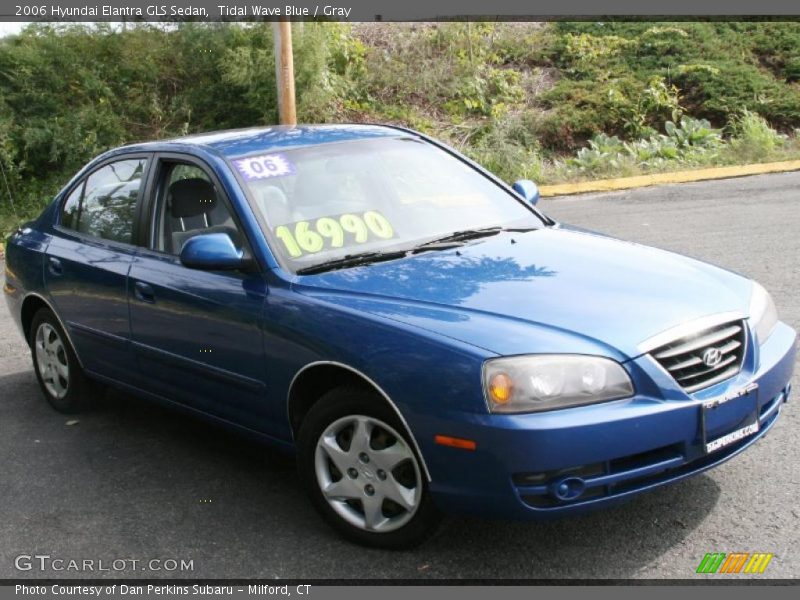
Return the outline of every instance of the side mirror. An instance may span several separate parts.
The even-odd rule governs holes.
[[[535,206],[538,202],[540,197],[540,193],[537,185],[532,181],[523,179],[515,182],[512,187],[515,192],[526,201]]]
[[[243,257],[243,252],[237,249],[227,233],[210,233],[195,236],[186,241],[180,253],[180,261],[185,267],[202,270],[234,270],[244,268],[248,265],[249,261]]]

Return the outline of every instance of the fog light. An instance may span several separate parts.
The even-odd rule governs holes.
[[[568,477],[557,481],[551,485],[551,491],[555,497],[562,501],[575,499],[582,495],[585,489],[585,484],[584,480],[578,477]]]

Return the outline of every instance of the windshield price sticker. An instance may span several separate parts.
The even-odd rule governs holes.
[[[294,165],[282,154],[276,153],[250,157],[233,161],[237,169],[246,180],[257,180],[294,174],[295,170]]]
[[[379,211],[367,211],[360,214],[350,213],[282,225],[275,228],[274,233],[283,244],[288,255],[294,259],[306,254],[312,254],[325,250],[366,243],[371,240],[384,240],[394,238],[395,232],[389,221]]]

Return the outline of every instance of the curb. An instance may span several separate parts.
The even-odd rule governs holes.
[[[605,192],[631,189],[656,185],[682,183],[756,175],[800,170],[800,160],[736,166],[710,168],[612,179],[599,180],[586,182],[540,186],[540,196],[548,197],[595,192]]]

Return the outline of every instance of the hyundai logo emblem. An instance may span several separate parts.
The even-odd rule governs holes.
[[[721,362],[723,357],[720,348],[712,347],[705,350],[702,356],[703,363],[709,367],[715,367]]]

